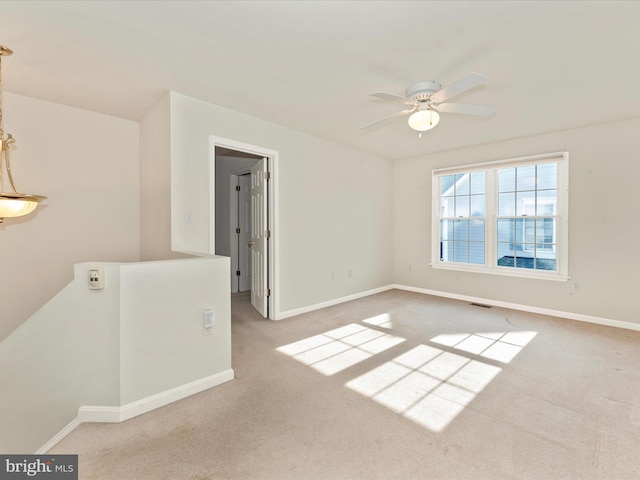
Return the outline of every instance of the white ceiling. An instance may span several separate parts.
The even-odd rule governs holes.
[[[640,116],[640,2],[590,1],[201,1],[0,1],[0,43],[16,53],[3,61],[4,90],[137,121],[167,91],[172,90],[388,158],[400,158],[546,132]],[[402,119],[363,133],[359,127],[403,108],[368,96],[376,90],[402,95],[411,82],[434,80],[446,85],[471,72],[479,72],[487,77],[487,84],[455,98],[456,102],[495,105],[499,111],[487,119],[444,113],[439,126],[419,140]],[[9,128],[10,116],[7,111],[5,122]]]

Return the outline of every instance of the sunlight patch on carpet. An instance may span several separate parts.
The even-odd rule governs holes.
[[[362,322],[372,325],[380,327],[389,329],[393,328],[391,317],[388,313],[384,313],[364,320]]]
[[[483,360],[483,358],[508,364],[535,336],[536,332],[494,332],[475,334],[445,334],[432,338],[431,342],[445,346],[447,350],[422,344],[346,383],[347,387],[364,395],[434,432],[441,432],[503,369]]]
[[[339,372],[405,341],[405,339],[357,324],[351,324],[277,348],[277,350],[328,376]]]
[[[536,336],[537,332],[527,331],[519,332],[494,332],[467,334],[469,333],[451,334],[445,334],[437,336],[430,340],[433,342],[504,363],[508,363]]]

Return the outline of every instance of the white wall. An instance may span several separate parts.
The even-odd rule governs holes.
[[[170,233],[171,223],[170,197],[167,193],[170,189],[170,123],[169,94],[165,94],[158,102],[144,117],[140,123],[140,259],[144,261],[153,260],[160,260],[185,257],[185,255],[177,253],[171,251]]]
[[[640,297],[637,293],[636,275],[640,268],[638,249],[640,226],[635,220],[640,199],[638,180],[640,176],[640,143],[637,138],[640,130],[640,118],[590,127],[570,130],[397,161],[394,165],[394,278],[395,284],[524,305],[639,324]],[[436,168],[517,157],[556,151],[569,151],[569,273],[572,277],[569,282],[560,282],[468,273],[433,269],[429,266],[431,246],[431,170]]]
[[[24,192],[48,196],[48,200],[34,214],[16,219],[7,219],[0,226],[0,262],[2,273],[0,280],[0,341],[4,338],[70,282],[73,277],[73,264],[91,260],[112,261],[135,261],[139,259],[140,238],[139,229],[139,129],[137,123],[5,92],[4,97],[4,114],[5,130],[17,139],[17,146],[12,153],[12,165],[17,187]]]
[[[116,413],[115,418],[128,418],[233,378],[231,366],[231,324],[228,258],[213,257],[169,261],[123,264],[88,263],[75,265],[75,280],[0,343],[0,412],[0,451],[7,453],[33,453],[76,420],[80,407],[96,421],[103,421],[104,413]],[[101,290],[88,290],[87,273],[91,266],[103,266],[106,286]],[[216,316],[211,335],[203,335],[203,312],[211,308]]]
[[[119,269],[117,265],[103,265],[108,283],[108,287],[100,291],[89,291],[86,283],[88,265],[75,265],[76,281],[72,282],[41,309],[0,343],[0,379],[3,393],[0,398],[0,450],[9,453],[33,453],[75,418],[80,404],[118,405],[120,392],[119,381]]]
[[[204,259],[188,259],[123,265],[121,269],[120,295],[121,309],[121,337],[120,352],[121,404],[125,404],[231,369],[231,318],[229,274],[229,257],[217,257]],[[206,309],[213,309],[215,322],[211,335],[203,336],[203,316]]]
[[[279,188],[278,194],[279,240],[279,255],[276,266],[280,280],[280,310],[285,311],[308,306],[390,284],[392,280],[391,250],[392,192],[392,167],[390,161],[243,114],[171,92],[171,136],[173,243],[174,250],[208,252],[210,239],[210,169],[209,134],[265,148],[279,152]],[[184,223],[186,212],[191,214],[192,224]]]

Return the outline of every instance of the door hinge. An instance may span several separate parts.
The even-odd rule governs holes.
[[[241,274],[240,270],[237,270],[236,272],[236,276],[240,276]]]
[[[266,289],[265,290],[265,296],[268,297],[269,297],[271,293],[269,288],[268,288]]]
[[[235,189],[237,190],[235,191],[240,191],[241,189],[241,188],[238,184]]]
[[[265,178],[266,180],[270,180],[271,176],[271,173],[267,171],[266,173],[265,171]]]
[[[270,234],[270,230],[266,230],[265,233],[265,238],[270,238],[271,232]]]
[[[236,228],[236,233],[238,234],[242,233],[241,232],[240,228]]]

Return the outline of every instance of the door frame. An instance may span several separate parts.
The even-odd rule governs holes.
[[[268,311],[267,318],[274,320],[278,319],[280,310],[279,281],[279,271],[278,267],[279,255],[279,221],[277,213],[279,209],[279,151],[222,137],[209,135],[209,164],[210,220],[210,252],[215,255],[215,148],[220,147],[260,156],[267,159],[267,164],[270,175],[267,199],[268,203],[267,224],[271,234],[268,244],[266,263],[268,286],[270,293],[268,301]]]

